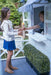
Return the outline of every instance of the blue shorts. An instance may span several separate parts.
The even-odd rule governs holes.
[[[14,39],[13,41],[8,41],[4,40],[3,47],[5,49],[11,51],[16,49],[15,43]]]

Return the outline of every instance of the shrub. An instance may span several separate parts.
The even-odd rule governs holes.
[[[29,44],[24,47],[25,55],[28,59],[33,65],[37,70],[39,73],[43,73],[50,72],[50,64],[49,60],[47,56],[43,54],[34,47],[31,45]]]
[[[11,11],[11,14],[10,19],[13,23],[15,25],[20,25],[20,17],[22,16],[21,13],[19,13],[17,8],[15,6],[13,2],[11,2],[7,3],[9,2],[3,3],[1,1],[0,6],[0,10],[4,7],[9,7]],[[1,16],[1,11],[0,14]]]

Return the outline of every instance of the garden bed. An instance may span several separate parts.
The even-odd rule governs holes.
[[[39,51],[34,47],[31,45],[29,44],[25,46],[24,49],[27,62],[28,62],[37,74],[38,75],[49,75],[50,71],[50,62],[47,56],[46,56]]]

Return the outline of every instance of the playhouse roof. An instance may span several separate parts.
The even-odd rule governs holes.
[[[25,12],[30,11],[32,3],[33,4],[34,3],[36,5],[33,6],[34,8],[38,6],[42,6],[46,4],[44,3],[48,3],[48,1],[42,0],[27,0],[26,4],[25,4],[17,10],[20,12]],[[40,4],[36,4],[39,3],[40,2]]]

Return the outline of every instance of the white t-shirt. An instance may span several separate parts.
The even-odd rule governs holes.
[[[3,36],[6,41],[13,41],[14,39],[14,35],[17,35],[18,34],[18,30],[17,32],[14,32],[14,30],[12,26],[13,25],[11,21],[9,20],[4,20],[1,25],[1,29],[3,30]]]

